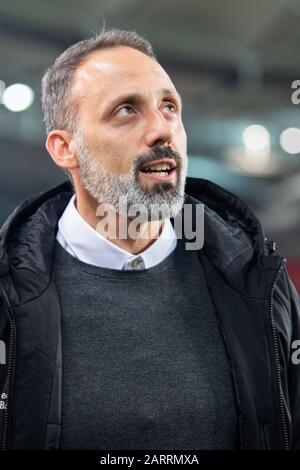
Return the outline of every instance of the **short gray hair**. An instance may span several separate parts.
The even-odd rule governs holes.
[[[55,60],[54,64],[49,67],[42,79],[42,94],[41,99],[45,125],[47,134],[54,129],[66,130],[73,133],[76,129],[76,113],[77,109],[76,104],[70,100],[70,93],[74,72],[87,56],[91,53],[97,50],[110,48],[118,46],[127,46],[138,50],[157,61],[151,44],[145,39],[134,31],[127,31],[114,28],[104,31],[95,37],[83,40],[72,45],[59,56]]]

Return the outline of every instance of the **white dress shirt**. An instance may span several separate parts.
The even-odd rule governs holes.
[[[146,269],[156,265],[165,259],[175,248],[177,244],[177,239],[176,234],[170,219],[164,219],[163,226],[160,236],[147,248],[142,252],[135,255],[119,247],[104,237],[99,233],[82,218],[77,209],[75,202],[76,194],[74,194],[70,200],[58,223],[57,239],[60,244],[72,255],[83,262],[101,267],[123,270]]]

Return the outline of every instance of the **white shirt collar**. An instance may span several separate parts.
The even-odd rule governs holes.
[[[71,254],[82,261],[100,267],[118,269],[147,269],[159,263],[169,255],[175,248],[177,244],[177,239],[176,234],[170,219],[165,219],[160,236],[147,248],[141,253],[134,255],[119,247],[101,235],[82,218],[75,205],[75,200],[76,194],[74,194],[70,200],[58,223],[57,241]]]

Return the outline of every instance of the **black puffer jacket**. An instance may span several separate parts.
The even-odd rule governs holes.
[[[300,309],[298,295],[286,272],[285,259],[274,254],[266,242],[259,221],[241,200],[213,183],[203,179],[187,178],[185,203],[205,203],[205,240],[201,259],[230,359],[238,413],[239,433],[239,446],[244,449],[279,449],[300,448],[300,366],[292,359],[294,342],[300,339]],[[66,182],[19,205],[1,228],[0,251],[0,341],[1,349],[0,380],[1,405],[0,410],[0,438],[3,449],[59,449],[62,383],[60,309],[56,289],[51,275],[52,257],[58,222],[72,194],[71,183]]]

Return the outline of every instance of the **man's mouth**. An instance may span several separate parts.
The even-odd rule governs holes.
[[[170,159],[163,159],[148,163],[143,167],[141,168],[140,172],[147,177],[150,177],[163,180],[170,180],[176,172],[176,164],[174,160]]]

